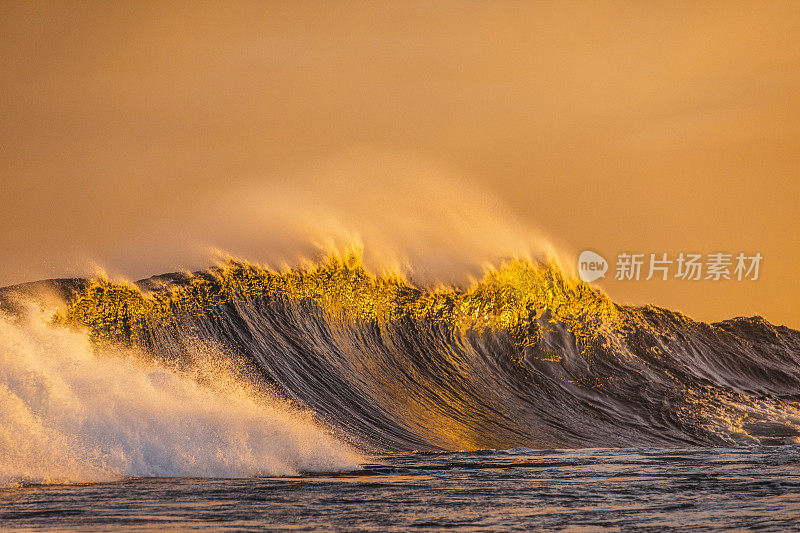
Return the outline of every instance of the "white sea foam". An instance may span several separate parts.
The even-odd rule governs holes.
[[[125,476],[183,476],[228,477],[267,475],[290,475],[305,471],[337,471],[357,468],[360,458],[355,451],[326,432],[308,415],[277,401],[256,401],[240,387],[203,387],[191,378],[166,369],[142,364],[138,358],[96,353],[86,335],[50,325],[43,319],[15,320],[0,314],[0,485],[24,482],[85,482],[110,480]]]

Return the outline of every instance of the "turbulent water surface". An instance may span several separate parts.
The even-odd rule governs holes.
[[[1,290],[0,299],[0,444],[1,519],[10,527],[201,525],[208,522],[222,526],[384,527],[471,525],[477,528],[583,525],[623,527],[713,526],[782,528],[798,524],[798,449],[800,426],[800,333],[753,316],[708,325],[661,308],[618,306],[599,291],[563,273],[554,263],[509,262],[467,288],[422,289],[399,277],[373,277],[353,258],[333,258],[302,270],[273,271],[244,263],[232,263],[200,273],[164,275],[130,284],[98,280],[56,280]],[[88,482],[96,485],[40,485]]]
[[[478,531],[497,529],[533,530],[718,530],[723,529],[781,531],[796,529],[800,520],[800,463],[797,446],[770,448],[628,449],[565,451],[520,450],[449,453],[378,455],[356,472],[295,477],[231,479],[185,478],[136,478],[101,484],[32,487],[0,490],[0,519],[7,528],[74,528],[83,530],[180,528],[189,529],[237,530],[268,529],[404,531],[427,528],[446,529],[457,527]]]

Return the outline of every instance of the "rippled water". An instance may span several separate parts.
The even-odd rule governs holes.
[[[132,478],[112,483],[15,487],[0,490],[0,525],[5,529],[195,529],[405,530],[426,528],[515,529],[663,530],[668,529],[755,529],[781,531],[800,528],[800,446],[787,447],[666,449],[522,450],[457,453],[422,453],[379,455],[358,471],[340,474],[244,479]]]

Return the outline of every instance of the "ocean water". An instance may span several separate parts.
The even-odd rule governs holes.
[[[785,446],[742,448],[538,450],[485,451],[464,453],[413,453],[377,455],[357,470],[337,473],[225,479],[199,478],[127,478],[109,483],[25,486],[0,489],[0,525],[5,530],[68,530],[99,531],[124,529],[149,531],[166,529],[203,530],[400,531],[457,528],[470,531],[504,530],[633,531],[694,530],[717,531],[723,529],[773,531],[800,530],[800,447]]]
[[[706,324],[666,309],[617,305],[600,291],[566,275],[556,264],[513,260],[466,288],[420,288],[405,280],[370,275],[355,260],[334,258],[303,270],[274,271],[240,262],[197,273],[163,275],[133,284],[98,280],[55,280],[0,290],[0,529],[76,530],[173,529],[408,531],[417,529],[528,530],[792,530],[800,527],[800,332],[753,317]]]

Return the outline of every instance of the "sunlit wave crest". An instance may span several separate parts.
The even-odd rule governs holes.
[[[797,404],[800,381],[800,333],[755,318],[732,320],[712,325],[694,321],[685,315],[650,306],[640,308],[616,305],[604,293],[569,274],[554,260],[511,259],[466,287],[420,287],[400,275],[377,276],[364,269],[358,253],[331,256],[315,264],[279,271],[236,260],[205,271],[152,278],[136,285],[97,279],[85,286],[56,321],[86,329],[96,345],[124,345],[139,348],[156,360],[191,368],[194,348],[200,343],[237,358],[244,373],[262,380],[285,398],[310,410],[354,445],[378,450],[653,446],[796,443],[800,416]]]

